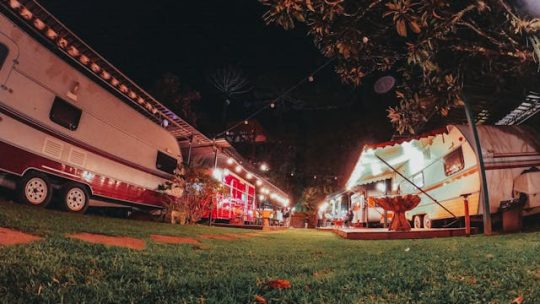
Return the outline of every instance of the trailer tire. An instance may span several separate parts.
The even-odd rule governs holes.
[[[424,215],[423,220],[423,227],[426,229],[431,229],[432,227],[432,220],[429,216],[429,215],[425,214],[427,215]]]
[[[74,183],[68,183],[62,187],[61,198],[62,208],[66,211],[72,213],[79,213],[84,214],[87,210],[89,206],[89,194],[85,187],[81,185]]]
[[[52,199],[52,185],[49,178],[44,174],[37,172],[31,171],[23,176],[19,182],[17,188],[18,195],[19,201],[25,204],[44,208],[48,206]]]
[[[417,229],[420,229],[424,227],[423,224],[423,216],[421,215],[415,215],[413,218],[413,227]]]

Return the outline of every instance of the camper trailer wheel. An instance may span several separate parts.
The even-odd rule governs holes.
[[[423,225],[425,229],[431,229],[432,227],[432,221],[428,214],[424,215],[423,220]]]
[[[62,196],[63,201],[62,201],[64,209],[69,212],[78,213],[85,213],[89,205],[89,197],[88,193],[84,187],[74,183],[70,183],[63,187]]]
[[[52,186],[47,176],[40,173],[30,172],[25,175],[20,181],[18,189],[20,201],[26,204],[36,206],[43,207],[47,207],[51,201],[52,195]]]
[[[413,219],[414,228],[418,229],[423,228],[423,216],[421,215],[415,215]]]

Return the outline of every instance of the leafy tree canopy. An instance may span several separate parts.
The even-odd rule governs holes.
[[[189,86],[183,83],[178,76],[170,73],[166,73],[159,78],[155,83],[151,91],[155,97],[169,107],[182,118],[196,127],[198,117],[196,112],[194,110],[194,104],[200,100],[201,96],[199,92],[194,90]]]
[[[521,90],[528,85],[538,85],[537,69],[539,65],[534,61],[540,56],[540,19],[535,18],[516,2],[508,0],[325,0],[259,0],[269,8],[263,17],[268,24],[276,24],[286,29],[294,28],[296,24],[303,24],[314,43],[326,57],[336,59],[336,71],[344,82],[358,86],[366,76],[374,72],[397,72],[401,79],[396,93],[399,104],[388,109],[388,117],[400,133],[413,132],[435,114],[446,116],[451,109],[462,105],[464,95],[472,102],[497,98],[497,93],[503,90]]]

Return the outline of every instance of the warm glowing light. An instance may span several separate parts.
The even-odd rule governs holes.
[[[257,186],[261,186],[262,185],[262,181],[261,180],[257,180],[256,183]]]
[[[82,175],[83,179],[85,179],[87,181],[91,181],[93,179],[95,175],[91,172],[87,171],[84,171]]]
[[[264,195],[259,195],[259,199],[260,201],[264,201],[266,199]]]
[[[239,165],[235,167],[235,172],[240,173],[242,171],[242,167]]]
[[[215,168],[212,173],[212,175],[216,180],[221,181],[223,178],[224,171],[218,168]]]
[[[249,180],[253,178],[253,175],[251,173],[247,173],[246,178]]]
[[[228,158],[227,160],[227,164],[231,165],[232,164],[234,163],[234,159],[232,158]]]
[[[371,166],[371,170],[373,175],[377,175],[382,173],[382,168],[380,163],[373,163]]]
[[[262,163],[260,166],[260,170],[263,171],[268,171],[269,169],[268,165],[266,163]]]
[[[376,189],[381,192],[386,192],[386,183],[384,182],[380,182],[376,184]]]
[[[409,166],[410,172],[416,172],[420,170],[424,167],[424,155],[422,151],[416,147],[414,146],[412,142],[407,142],[402,144],[403,152],[409,162]]]
[[[319,210],[321,213],[325,211],[329,206],[329,203],[327,202],[325,202],[321,204],[319,208]]]

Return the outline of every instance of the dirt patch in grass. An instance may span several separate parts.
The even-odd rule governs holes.
[[[180,237],[161,235],[151,235],[151,239],[156,242],[160,243],[171,244],[197,244],[200,242],[199,241],[193,238],[187,237]]]
[[[229,236],[235,238],[250,238],[254,236],[255,235],[253,235],[246,233],[240,233],[236,234],[232,233],[228,233],[224,235]]]
[[[7,246],[21,244],[26,244],[41,239],[41,237],[36,236],[25,233],[15,230],[0,227],[0,245],[5,245]]]
[[[261,233],[244,233],[241,235],[249,237],[255,237],[260,236],[263,234]]]
[[[141,250],[145,248],[145,244],[144,240],[128,237],[120,237],[103,235],[99,234],[85,233],[80,233],[76,234],[72,234],[66,235],[71,238],[80,240],[91,243],[97,244],[101,244],[111,246],[123,247],[132,249],[137,250]]]
[[[202,239],[206,239],[223,240],[237,240],[238,238],[237,236],[230,234],[202,234],[198,236]]]

